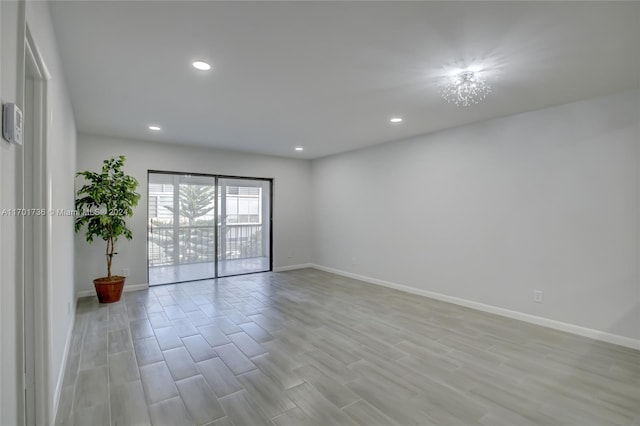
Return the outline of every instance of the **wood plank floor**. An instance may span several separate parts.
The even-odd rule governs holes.
[[[284,426],[325,425],[510,425],[640,425],[640,352],[309,269],[288,272],[263,274],[165,286],[125,294],[121,303],[100,306],[92,297],[79,301],[56,424],[71,425],[194,425],[241,426],[268,425]]]

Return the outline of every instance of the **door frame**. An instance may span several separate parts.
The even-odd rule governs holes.
[[[27,80],[33,81],[33,89],[31,99],[24,98],[24,102],[30,102],[33,116],[29,123],[25,119],[25,127],[30,126],[32,140],[25,140],[22,156],[23,171],[23,201],[38,209],[45,209],[46,215],[31,216],[32,232],[28,239],[24,239],[22,256],[23,274],[23,319],[22,323],[23,351],[22,359],[24,368],[23,385],[25,389],[24,400],[24,423],[29,425],[50,424],[55,403],[51,398],[52,382],[49,375],[51,324],[49,320],[49,292],[51,281],[51,249],[52,216],[47,213],[51,210],[49,156],[47,118],[48,114],[48,82],[51,77],[27,23],[25,30],[25,65],[24,69],[25,89]],[[21,232],[25,236],[25,221]]]
[[[215,179],[215,198],[214,196],[216,217],[219,208],[218,201],[218,183],[219,179],[236,179],[262,181],[267,181],[270,187],[269,196],[269,209],[268,213],[269,231],[269,267],[268,271],[251,272],[231,275],[225,275],[224,278],[273,271],[273,260],[274,256],[273,249],[273,214],[274,182],[274,178],[253,177],[229,175],[200,173],[192,172],[183,172],[160,170],[153,170],[149,169],[147,172],[147,203],[149,198],[148,187],[149,189],[149,174],[184,175],[207,177]],[[217,219],[214,227],[215,243],[215,277],[204,278],[194,281],[222,278],[218,276],[218,232]],[[147,263],[147,283],[149,283],[149,216],[148,218],[149,210],[147,205],[147,245],[146,249]],[[170,285],[176,283],[166,283]],[[155,284],[158,285],[166,285],[164,284]]]

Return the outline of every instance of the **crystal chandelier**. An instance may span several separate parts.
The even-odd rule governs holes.
[[[472,71],[464,71],[452,77],[448,84],[443,88],[442,96],[447,102],[452,103],[458,106],[469,106],[481,102],[491,90],[490,86],[486,82],[480,78]]]

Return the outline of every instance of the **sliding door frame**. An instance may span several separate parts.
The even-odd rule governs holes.
[[[274,186],[274,178],[268,178],[213,174],[190,172],[183,172],[160,170],[153,170],[149,169],[147,172],[147,203],[149,199],[149,176],[152,174],[161,174],[179,176],[186,176],[184,175],[205,177],[214,179],[215,195],[214,200],[215,218],[214,234],[215,244],[215,257],[214,268],[215,276],[213,277],[198,279],[192,281],[198,281],[246,275],[265,272],[273,272],[273,210]],[[219,179],[234,179],[243,180],[264,181],[269,183],[269,210],[268,214],[269,234],[269,267],[268,271],[260,271],[235,274],[219,277],[218,258],[219,253],[218,228],[219,196],[218,191],[219,183]],[[147,257],[147,282],[149,282],[149,247],[150,243],[149,206],[147,205],[147,245],[146,249]],[[153,285],[169,285],[187,281],[181,281],[179,282]]]

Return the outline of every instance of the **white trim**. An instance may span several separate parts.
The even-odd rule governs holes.
[[[583,327],[546,318],[498,307],[430,291],[378,279],[348,272],[329,267],[313,264],[312,268],[372,284],[386,287],[409,293],[418,295],[498,315],[565,332],[585,337],[630,348],[640,350],[640,340],[613,334],[598,330]]]
[[[128,292],[132,291],[145,290],[149,288],[149,286],[146,282],[141,284],[125,284],[122,292]],[[88,297],[95,296],[95,290],[84,290],[76,292],[76,300],[83,297]]]
[[[56,423],[60,399],[66,371],[68,357],[71,347],[71,343],[75,326],[75,303],[74,308],[71,314],[72,320],[67,333],[63,355],[62,364],[56,384],[53,397],[53,412],[51,425]]]
[[[34,366],[27,366],[34,369],[29,385],[34,385],[34,407],[27,407],[29,416],[37,423],[48,423],[55,414],[50,411],[54,402],[56,384],[51,383],[51,338],[52,332],[50,316],[51,310],[50,302],[51,280],[51,228],[50,218],[34,218],[32,240],[25,243],[23,256],[27,253],[33,256],[32,275],[33,295],[32,310],[24,311],[23,315],[33,315],[33,336],[29,338],[34,340]],[[34,75],[28,77],[33,80],[33,135],[32,146],[25,148],[23,155],[23,174],[25,170],[25,155],[30,155],[30,179],[23,179],[23,185],[29,185],[23,188],[23,201],[38,207],[44,207],[50,203],[48,133],[47,119],[48,111],[48,82],[50,76],[41,54],[33,38],[28,24],[25,19],[24,36],[23,92],[26,85],[27,73],[26,62],[32,63]],[[22,103],[24,108],[26,100],[23,94]],[[23,258],[23,269],[27,265]]]
[[[126,292],[142,290],[145,290],[149,288],[149,287],[148,283],[142,283],[140,284],[131,284],[127,285],[125,284],[123,291]]]
[[[276,267],[273,268],[273,272],[282,272],[300,269],[309,268],[313,268],[314,266],[313,264],[309,263],[305,263],[303,264],[290,265],[286,266]]]
[[[38,60],[37,63],[38,70],[41,75],[41,79],[47,81],[51,80],[51,75],[45,63],[42,59],[43,57],[38,46],[33,39],[31,32],[30,32],[28,23],[27,23],[25,36],[28,42],[28,46],[31,51],[32,55]]]

